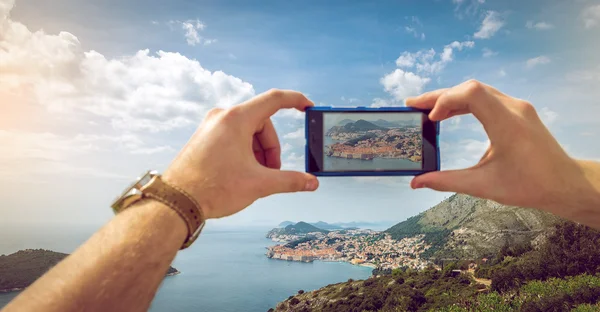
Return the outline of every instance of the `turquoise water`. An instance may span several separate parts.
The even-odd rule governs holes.
[[[334,157],[329,157],[324,154],[324,171],[361,171],[394,170],[421,170],[422,166],[421,162],[415,162],[405,159],[397,159],[375,158],[371,160],[349,159]],[[340,141],[334,140],[330,136],[325,136],[324,145],[326,146]]]
[[[266,311],[299,290],[308,290],[317,289],[328,284],[345,281],[350,278],[363,279],[370,275],[371,269],[343,263],[324,262],[302,263],[267,259],[264,254],[265,247],[274,243],[263,237],[268,229],[253,229],[239,231],[208,231],[201,236],[193,247],[178,254],[173,266],[183,273],[165,279],[149,311]],[[89,231],[72,231],[78,235],[69,234],[68,230],[63,229],[53,234],[43,233],[36,239],[33,234],[11,236],[11,241],[3,240],[0,244],[0,253],[8,253],[24,248],[40,248],[51,249],[70,253],[80,241],[84,241]],[[6,304],[19,293],[0,294],[0,308]],[[45,243],[52,246],[41,246]]]

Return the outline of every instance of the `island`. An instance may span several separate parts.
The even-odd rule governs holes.
[[[30,285],[51,268],[69,255],[67,254],[41,249],[28,249],[21,250],[9,255],[0,255],[0,293],[16,291],[22,290]],[[170,266],[165,276],[171,276],[179,274],[181,272]]]

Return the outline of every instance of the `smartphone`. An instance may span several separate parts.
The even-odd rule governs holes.
[[[428,119],[429,110],[421,110],[407,107],[359,108],[310,107],[306,111],[305,129],[306,133],[306,172],[319,176],[410,176],[440,170],[439,134],[440,130],[439,122],[434,122]]]

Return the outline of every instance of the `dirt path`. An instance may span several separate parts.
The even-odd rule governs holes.
[[[491,285],[491,279],[486,279],[478,278],[474,276],[474,270],[472,269],[470,269],[466,272],[471,275],[476,282],[484,285],[489,288]]]

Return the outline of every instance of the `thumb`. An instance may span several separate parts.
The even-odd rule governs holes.
[[[289,171],[273,169],[270,169],[271,173],[269,175],[266,183],[269,185],[270,194],[284,193],[304,191],[313,191],[317,189],[319,185],[319,183],[316,177],[307,173],[295,171]]]
[[[413,189],[428,188],[439,191],[448,192],[453,192],[472,195],[481,193],[481,190],[484,186],[480,178],[481,172],[473,168],[468,169],[441,171],[432,172],[417,176],[411,181],[411,186]]]

